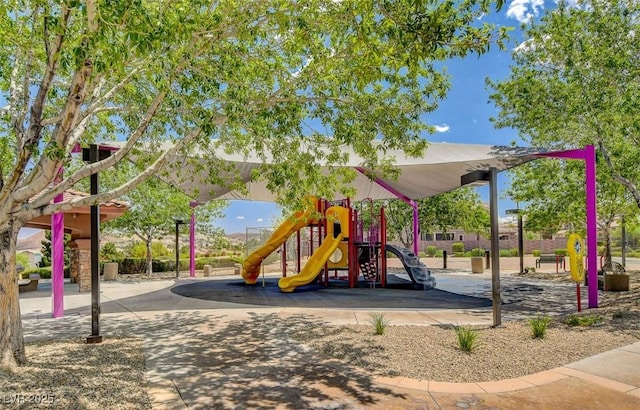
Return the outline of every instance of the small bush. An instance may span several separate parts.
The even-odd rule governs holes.
[[[503,249],[499,251],[500,258],[501,257],[510,257],[511,255],[510,251],[508,250]]]
[[[481,257],[485,255],[485,253],[484,249],[479,248],[475,248],[471,250],[471,256],[476,257]]]
[[[422,251],[421,250],[418,254],[419,259],[420,258],[424,258],[428,256],[427,255],[426,252]]]
[[[453,255],[455,257],[464,257],[465,255],[465,253],[463,252],[454,252]]]
[[[426,247],[426,253],[428,257],[432,257],[436,256],[437,252],[437,250],[436,246],[433,246],[431,245]]]
[[[601,316],[593,314],[581,315],[574,315],[576,314],[570,316],[566,319],[565,323],[570,326],[574,326],[589,327],[594,326],[602,322],[603,318]]]
[[[532,255],[535,257],[540,257],[541,255],[541,251],[536,249],[537,250],[532,250]]]
[[[466,327],[454,326],[454,328],[457,338],[458,343],[458,347],[463,351],[469,353],[476,349],[477,345],[478,332],[471,328]]]
[[[44,267],[40,268],[24,270],[21,274],[21,279],[28,279],[31,274],[38,274],[41,279],[51,279],[52,273],[52,266],[47,266],[49,267]],[[70,269],[67,265],[64,268],[64,278],[70,278]]]
[[[555,253],[556,256],[566,256],[568,252],[567,249],[561,248],[559,249],[555,249],[554,253]]]
[[[444,255],[444,251],[442,250],[437,250],[434,256],[437,257],[443,257]]]
[[[531,328],[533,338],[540,338],[540,339],[544,337],[547,331],[548,326],[551,321],[550,317],[538,314],[537,316],[529,320],[529,324]]]
[[[519,252],[517,248],[515,248],[510,250],[510,256],[513,257],[517,257],[519,256]]]
[[[385,319],[385,313],[370,313],[371,319],[371,324],[373,325],[375,333],[378,335],[382,335],[385,333],[386,329],[390,322],[389,320]]]
[[[457,242],[452,244],[452,251],[454,254],[459,253],[463,253],[464,255],[465,249],[464,243],[460,242]]]

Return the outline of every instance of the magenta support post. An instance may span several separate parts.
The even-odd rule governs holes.
[[[587,239],[587,278],[590,285],[588,288],[588,308],[598,308],[597,265],[597,217],[596,194],[596,162],[595,149],[593,145],[587,145],[584,149],[580,149],[539,154],[539,156],[546,157],[585,160],[586,213]]]
[[[63,317],[64,313],[64,214],[60,212],[52,215],[51,228],[51,242],[52,246],[51,250],[52,262],[52,318],[58,318]],[[62,181],[63,169],[60,168],[55,179],[56,185]],[[54,198],[54,203],[62,202],[64,195],[61,193]]]
[[[413,250],[416,256],[418,255],[418,249],[419,237],[418,230],[419,226],[418,211],[418,206],[417,202],[399,192],[389,185],[384,181],[377,177],[375,177],[374,180],[380,186],[394,195],[399,199],[408,204],[412,207],[413,211]],[[366,176],[369,176],[364,168],[360,167],[355,167],[356,170]]]
[[[190,245],[190,268],[189,266],[190,273],[190,277],[195,277],[195,209],[198,205],[198,202],[194,201],[190,202],[192,210],[190,222],[190,239],[189,237]]]

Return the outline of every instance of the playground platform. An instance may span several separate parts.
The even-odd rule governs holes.
[[[356,305],[362,301],[352,293],[351,306],[347,305],[350,296],[341,292],[310,292],[283,295],[280,305],[272,303],[262,290],[251,295],[228,292],[227,299],[215,300],[183,294],[188,290],[211,283],[210,279],[181,278],[176,281],[101,282],[101,332],[106,339],[111,334],[130,334],[144,339],[149,391],[154,408],[164,409],[233,408],[284,408],[461,409],[638,409],[640,403],[640,343],[629,345],[551,370],[513,379],[478,383],[447,383],[400,378],[376,377],[349,365],[316,353],[279,336],[276,329],[264,325],[264,320],[285,320],[294,316],[329,324],[349,324],[368,323],[370,310],[381,311],[378,306]],[[78,293],[76,284],[65,284],[65,318],[51,319],[50,286],[45,280],[36,291],[21,295],[21,306],[26,340],[35,340],[56,337],[86,337],[91,331],[90,294]],[[395,324],[491,324],[492,308],[483,304],[454,309],[455,299],[446,300],[459,287],[469,294],[474,281],[487,280],[487,274],[474,276],[464,281],[438,279],[441,297],[433,306],[415,307],[406,290],[400,290],[396,306],[384,309],[387,318]],[[504,319],[517,318],[529,312],[529,307],[514,300],[505,302]],[[308,296],[317,306],[286,304],[287,297]],[[214,282],[239,281],[236,276],[216,278]],[[559,301],[550,308],[561,310],[567,308]],[[474,303],[473,296],[456,302]],[[335,308],[320,307],[320,302],[330,303]],[[224,372],[214,370],[224,365]],[[399,304],[403,296],[406,304]]]

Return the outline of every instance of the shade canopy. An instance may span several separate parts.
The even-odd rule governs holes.
[[[486,171],[493,167],[499,170],[505,170],[535,159],[546,151],[530,148],[472,144],[438,143],[431,141],[422,156],[415,158],[409,157],[400,150],[386,150],[386,156],[391,158],[400,172],[396,179],[385,178],[374,170],[362,168],[363,159],[354,153],[348,146],[342,151],[349,154],[349,161],[341,166],[355,168],[360,171],[354,181],[350,184],[355,190],[352,200],[395,198],[399,196],[408,199],[417,199],[429,197],[458,188],[462,185],[461,177],[475,171]],[[202,152],[195,151],[187,157],[180,155],[173,156],[169,159],[168,172],[159,177],[184,192],[198,202],[205,202],[215,199],[226,199],[268,201],[275,201],[276,195],[268,189],[266,181],[254,178],[255,170],[269,163],[269,159],[262,160],[255,155],[245,156],[235,153],[227,153],[220,149],[211,151],[206,157]],[[212,163],[211,154],[216,158],[213,162],[218,164],[216,172],[218,178],[222,176],[230,183],[212,183],[208,164]],[[324,172],[330,172],[330,168],[318,163]],[[237,189],[239,183],[245,189]]]

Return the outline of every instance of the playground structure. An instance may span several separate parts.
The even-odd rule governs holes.
[[[414,289],[428,289],[435,286],[435,280],[428,269],[411,250],[386,244],[386,221],[383,207],[376,215],[371,199],[360,202],[360,209],[353,209],[349,199],[332,202],[310,197],[306,208],[293,215],[280,225],[262,246],[247,256],[242,268],[242,276],[246,284],[255,284],[260,273],[260,268],[264,260],[276,250],[282,249],[282,278],[277,282],[282,292],[293,292],[297,287],[311,284],[317,280],[328,288],[331,279],[345,281],[349,288],[359,287],[360,275],[369,287],[387,287],[387,265],[386,250],[393,253],[401,260]],[[286,242],[293,234],[297,234],[296,275],[287,277]],[[300,233],[303,228],[309,228],[309,258],[305,265],[301,268]],[[368,204],[368,210],[364,209]]]

